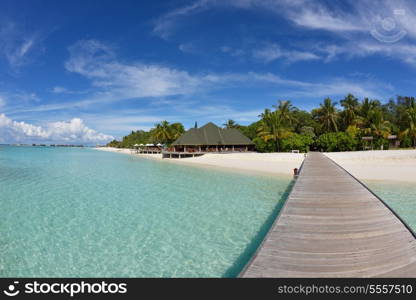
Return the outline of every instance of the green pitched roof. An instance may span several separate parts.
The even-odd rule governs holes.
[[[191,128],[173,143],[173,145],[252,145],[253,143],[250,139],[243,135],[238,129],[230,128],[221,128],[210,122],[205,125],[199,128]]]

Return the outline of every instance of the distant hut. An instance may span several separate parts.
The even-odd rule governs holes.
[[[386,137],[389,143],[389,148],[398,148],[400,145],[400,141],[397,136],[398,135],[390,135]],[[369,150],[369,149],[373,150],[373,142],[374,138],[371,136],[365,136],[361,138],[364,142],[364,147],[363,145],[364,150]],[[384,149],[384,145],[382,143],[381,148],[382,151]],[[371,146],[370,148],[369,142],[371,142]]]
[[[389,140],[389,148],[399,148],[400,146],[400,141],[397,136],[398,135],[390,135],[386,138]]]
[[[363,146],[363,150],[373,150],[373,137],[371,136],[364,136],[363,138],[362,136]]]
[[[139,150],[139,144],[136,144],[132,147],[134,148],[130,151],[134,152],[134,150],[137,154]]]
[[[233,128],[221,128],[210,122],[199,128],[192,128],[183,134],[173,143],[171,147],[163,151],[163,157],[176,157],[180,158],[185,157],[201,155],[205,153],[223,153],[240,152],[255,151],[254,143],[237,129]]]
[[[158,154],[162,152],[162,145],[160,144],[155,145],[153,144],[144,144],[146,145],[140,144],[138,149],[138,153],[145,154]]]

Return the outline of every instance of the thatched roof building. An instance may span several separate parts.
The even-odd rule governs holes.
[[[241,146],[245,146],[254,145],[254,143],[247,137],[242,134],[238,129],[232,128],[221,128],[210,122],[202,127],[198,128],[192,128],[186,132],[171,145],[176,146]]]
[[[192,128],[180,136],[171,146],[171,147],[162,151],[164,157],[176,157],[180,158],[185,157],[202,155],[205,153],[222,153],[239,152],[254,151],[254,143],[237,129],[233,128],[221,128],[210,122],[200,128]]]

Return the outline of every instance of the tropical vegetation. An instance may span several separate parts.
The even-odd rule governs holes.
[[[398,96],[383,104],[379,100],[365,98],[361,101],[352,94],[348,94],[338,102],[328,98],[324,99],[318,107],[310,111],[302,110],[296,107],[288,100],[281,100],[270,108],[266,108],[258,117],[257,121],[247,125],[242,125],[231,119],[227,120],[221,125],[225,128],[235,128],[254,141],[257,151],[264,152],[273,152],[297,150],[304,152],[312,149],[324,151],[348,151],[368,149],[387,149],[390,145],[392,140],[398,141],[400,147],[416,147],[416,102],[414,97]],[[120,141],[113,140],[107,146],[130,148],[136,144],[157,143],[168,145],[177,139],[185,130],[181,123],[171,123],[163,120],[148,131],[140,130],[131,132]]]

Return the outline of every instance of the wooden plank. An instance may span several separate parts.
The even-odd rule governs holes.
[[[259,249],[241,273],[239,277],[416,277],[416,239],[396,215],[358,181],[323,154],[314,152],[307,155],[301,171],[283,209]]]

